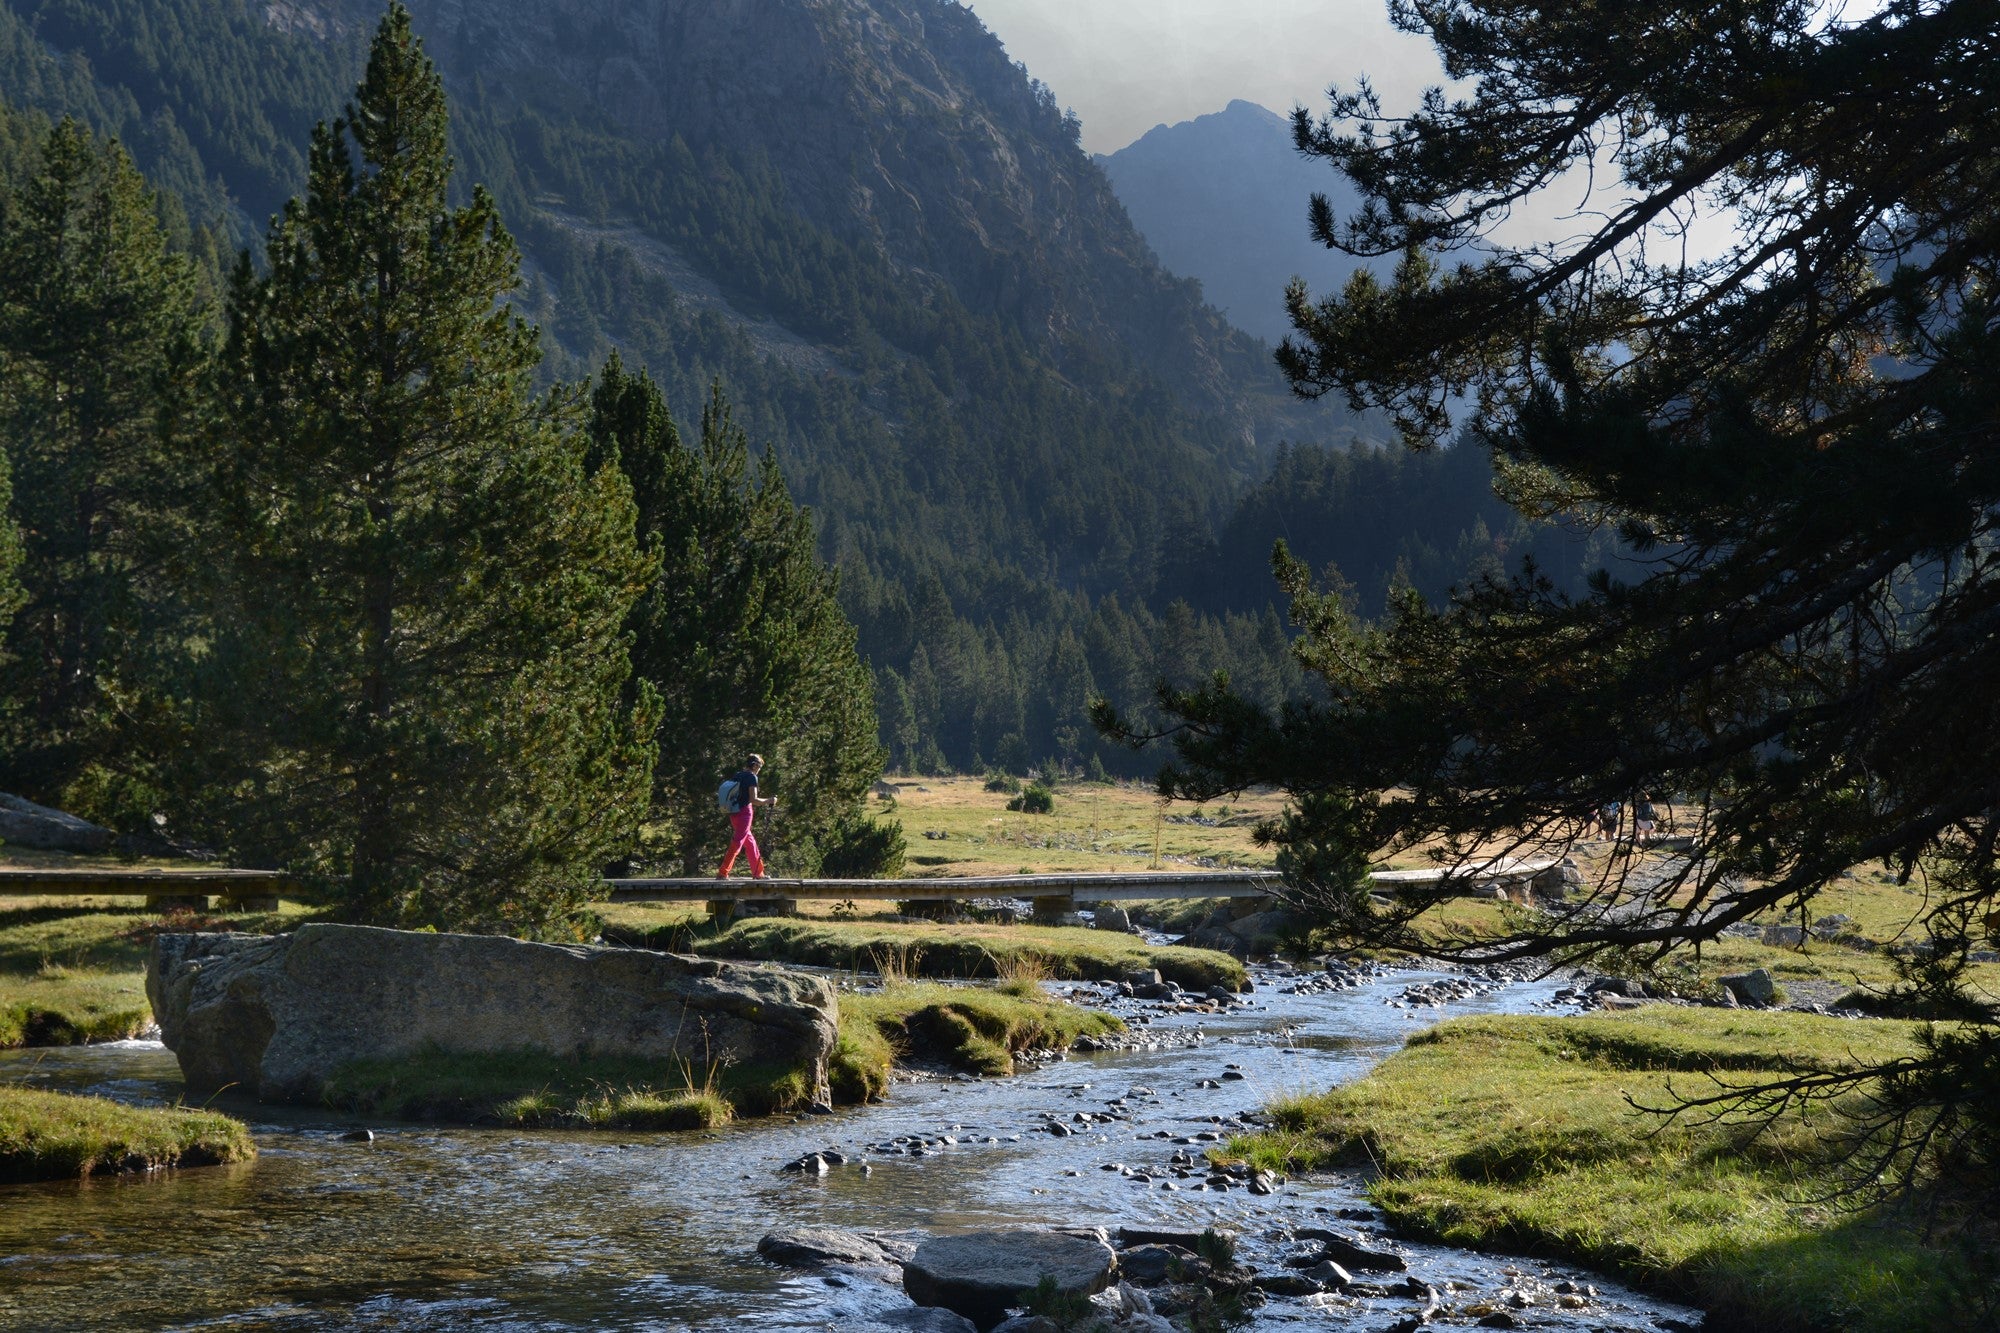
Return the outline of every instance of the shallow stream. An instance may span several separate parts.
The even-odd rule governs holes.
[[[939,1077],[896,1084],[887,1103],[812,1119],[751,1121],[711,1135],[509,1131],[375,1123],[372,1144],[341,1141],[355,1118],[237,1105],[255,1127],[261,1156],[242,1167],[0,1189],[0,1329],[117,1329],[868,1330],[870,1313],[907,1304],[898,1286],[864,1276],[808,1275],[772,1267],[756,1257],[757,1239],[775,1227],[807,1224],[915,1233],[1036,1225],[1238,1229],[1245,1259],[1269,1267],[1289,1226],[1334,1224],[1379,1233],[1373,1221],[1334,1219],[1365,1206],[1357,1180],[1294,1181],[1270,1196],[1200,1190],[1160,1172],[1191,1134],[1218,1134],[1274,1096],[1356,1078],[1413,1031],[1451,1013],[1520,1012],[1548,1002],[1556,983],[1511,983],[1439,1009],[1393,1007],[1407,988],[1438,974],[1389,973],[1351,990],[1292,994],[1298,980],[1259,971],[1252,1005],[1219,1015],[1176,1015],[1130,1000],[1107,1004],[1159,1039],[1149,1048],[1077,1054],[1003,1081]],[[1400,1243],[1413,1273],[1446,1292],[1439,1327],[1470,1327],[1473,1317],[1448,1312],[1482,1302],[1508,1308],[1524,1328],[1654,1331],[1698,1324],[1700,1316],[1563,1265]],[[0,1080],[155,1104],[182,1094],[175,1058],[156,1043],[0,1052]],[[1383,1330],[1421,1308],[1411,1298],[1384,1294],[1325,1310],[1278,1298],[1257,1312],[1254,1329]],[[850,1160],[820,1178],[782,1172],[785,1162],[833,1146]],[[1074,1117],[1122,1099],[1124,1121],[1080,1125]],[[922,1156],[880,1150],[900,1137],[928,1142]],[[1142,1182],[1102,1168],[1109,1162],[1156,1175]],[[1564,1285],[1584,1308],[1559,1308]],[[1077,1132],[1049,1133],[1051,1116]]]

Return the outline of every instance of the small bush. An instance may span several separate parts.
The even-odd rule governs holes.
[[[1054,792],[1038,780],[1024,789],[1019,796],[1009,802],[1007,808],[1011,811],[1038,814],[1052,814],[1054,803]]]
[[[991,770],[986,776],[983,789],[989,792],[1016,794],[1021,792],[1022,784],[1018,778],[998,770]]]
[[[1218,1231],[1212,1227],[1205,1230],[1197,1240],[1196,1254],[1219,1274],[1234,1269],[1236,1262],[1236,1240],[1232,1233]]]
[[[852,879],[896,878],[902,875],[906,865],[907,845],[901,824],[893,821],[878,822],[860,815],[839,821],[827,833],[819,867],[821,875],[829,878]]]
[[[1088,1296],[1081,1293],[1066,1293],[1061,1291],[1054,1276],[1044,1275],[1035,1288],[1022,1291],[1018,1299],[1020,1304],[1025,1307],[1028,1315],[1051,1320],[1061,1329],[1070,1330],[1093,1311]]]

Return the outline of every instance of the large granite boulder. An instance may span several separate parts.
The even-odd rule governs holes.
[[[405,1058],[427,1053],[494,1054],[533,1051],[570,1059],[631,1058],[750,1068],[802,1072],[825,1101],[827,1059],[836,1038],[837,1010],[833,986],[823,978],[767,966],[732,964],[642,950],[532,943],[502,937],[428,933],[317,923],[280,936],[217,933],[157,935],[148,960],[147,991],[166,1046],[175,1051],[191,1092],[203,1093],[232,1085],[265,1101],[318,1101],[337,1070],[353,1061]]]
[[[0,841],[29,848],[80,853],[100,853],[110,846],[113,836],[110,830],[57,809],[43,806],[11,794],[0,793]]]
[[[905,1291],[919,1305],[944,1307],[964,1316],[983,1329],[991,1329],[1005,1318],[1008,1307],[1021,1305],[1023,1295],[1049,1277],[1062,1294],[1089,1295],[1104,1290],[1110,1283],[1116,1260],[1113,1250],[1097,1239],[1047,1231],[992,1231],[941,1237],[924,1242],[903,1266]]]

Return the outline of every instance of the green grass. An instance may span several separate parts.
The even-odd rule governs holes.
[[[1793,1064],[1831,1068],[1910,1050],[1912,1025],[1787,1014],[1656,1008],[1602,1018],[1463,1018],[1426,1031],[1358,1083],[1274,1104],[1274,1128],[1230,1146],[1259,1165],[1305,1170],[1359,1164],[1380,1171],[1369,1192],[1399,1229],[1456,1245],[1553,1254],[1589,1264],[1715,1311],[1724,1327],[1865,1332],[1946,1325],[1951,1255],[1918,1243],[1913,1218],[1858,1215],[1825,1202],[1847,1149],[1837,1117],[1789,1115],[1759,1135],[1740,1125],[1671,1125],[1628,1104],[1670,1105],[1674,1089],[1693,1094],[1712,1088],[1711,1077],[1748,1082]]]
[[[901,982],[876,993],[844,993],[840,998],[840,1031],[828,1074],[837,1098],[844,1101],[869,1101],[885,1093],[893,1065],[899,1058],[942,1062],[966,1072],[995,1076],[1013,1074],[1016,1055],[1037,1049],[1065,1049],[1081,1037],[1122,1031],[1125,1025],[1115,1016],[1044,997],[1031,983],[1006,983],[994,988]]]
[[[762,1114],[799,1108],[810,1099],[813,1084],[809,1071],[722,1066],[706,1071],[679,1062],[630,1059],[568,1060],[536,1051],[499,1054],[430,1053],[404,1059],[355,1061],[339,1069],[324,1095],[329,1106],[393,1118],[534,1127],[693,1129],[716,1127],[741,1114]]]
[[[620,933],[618,942],[684,950],[715,957],[799,963],[874,971],[884,957],[895,958],[910,975],[959,979],[999,977],[1022,965],[1039,966],[1048,977],[1107,980],[1133,970],[1158,969],[1163,977],[1195,990],[1220,985],[1237,991],[1247,976],[1241,961],[1218,951],[1148,944],[1134,935],[1081,928],[890,922],[768,917],[740,920],[718,935],[675,925],[641,937]]]
[[[175,1108],[130,1107],[104,1099],[0,1086],[0,1182],[77,1178],[104,1173],[249,1161],[256,1151],[247,1128],[238,1121],[216,1113]]]
[[[263,931],[292,926],[307,918],[304,909],[288,905],[281,913],[162,914],[138,904],[85,900],[61,900],[0,907],[0,1048],[30,1045],[60,1045],[136,1036],[152,1019],[144,991],[144,962],[151,935],[160,931],[198,929]]]

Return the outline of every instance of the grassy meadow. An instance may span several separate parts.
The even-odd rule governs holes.
[[[1147,785],[1076,783],[1058,787],[1052,813],[1032,814],[1006,810],[1011,794],[987,791],[979,777],[895,779],[895,800],[871,799],[875,814],[899,821],[910,846],[910,873],[915,876],[976,876],[1021,873],[1121,873],[1208,868],[1272,868],[1273,850],[1256,845],[1251,833],[1257,823],[1280,812],[1283,798],[1276,792],[1257,792],[1207,805],[1163,804]],[[783,838],[782,816],[772,824],[772,837]]]
[[[52,898],[0,899],[0,1047],[69,1044],[134,1037],[152,1021],[144,990],[145,959],[151,936],[162,931],[199,929],[259,932],[282,929],[310,918],[306,908],[287,903],[279,912],[166,912],[147,907],[141,898]]]
[[[1910,1051],[1914,1024],[1659,1006],[1626,1014],[1574,1018],[1492,1017],[1457,1019],[1423,1032],[1358,1083],[1277,1102],[1271,1130],[1231,1143],[1230,1151],[1263,1166],[1303,1170],[1359,1166],[1371,1171],[1370,1197],[1401,1231],[1454,1244],[1567,1257],[1710,1309],[1723,1327],[1754,1327],[1776,1333],[1835,1330],[1865,1333],[1948,1326],[1953,1254],[1924,1245],[1918,1218],[1895,1210],[1854,1213],[1835,1201],[1853,1145],[1840,1118],[1822,1107],[1811,1117],[1793,1110],[1762,1129],[1743,1123],[1667,1122],[1634,1106],[1662,1107],[1725,1082],[1757,1082],[1796,1067],[1834,1069]]]

